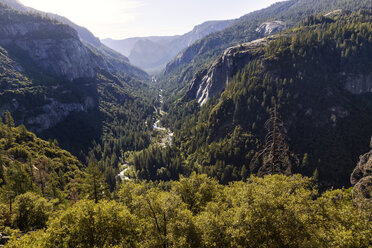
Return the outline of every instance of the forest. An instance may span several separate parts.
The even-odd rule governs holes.
[[[349,187],[350,175],[358,161],[360,155],[368,151],[371,130],[369,126],[372,102],[370,94],[355,95],[346,89],[347,78],[339,75],[369,75],[371,66],[372,40],[371,12],[362,10],[358,13],[347,13],[331,18],[312,16],[303,21],[296,27],[280,35],[266,47],[248,51],[254,59],[238,72],[228,84],[224,92],[201,107],[194,101],[181,100],[169,106],[169,114],[162,119],[163,124],[175,131],[173,146],[166,148],[152,148],[139,153],[134,163],[140,177],[144,179],[165,179],[164,174],[170,179],[177,180],[180,173],[188,176],[192,171],[206,174],[217,179],[224,184],[237,180],[246,179],[250,175],[258,173],[261,165],[252,161],[265,146],[264,141],[267,131],[264,127],[265,122],[270,119],[273,106],[277,105],[277,111],[283,122],[289,153],[296,155],[298,162],[292,165],[292,173],[300,173],[310,177],[314,174],[318,175],[319,183],[326,187],[332,186]],[[331,121],[334,114],[336,122]]]
[[[34,32],[23,39],[73,39],[85,49],[93,61],[99,61],[92,77],[69,80],[48,72],[11,44],[0,48],[0,110],[5,113],[0,118],[0,247],[17,248],[21,247],[132,248],[212,247],[261,248],[303,247],[372,248],[372,217],[371,184],[362,184],[363,192],[356,192],[350,179],[355,167],[372,162],[372,116],[372,94],[364,82],[371,77],[372,59],[372,13],[370,0],[334,0],[318,1],[290,0],[240,18],[236,24],[223,31],[212,34],[192,45],[197,53],[184,65],[169,66],[158,83],[150,83],[147,73],[135,76],[113,68],[113,63],[92,46],[84,45],[76,33],[63,24],[37,14],[22,14],[0,3],[0,23],[40,22],[52,28],[56,25],[67,32]],[[216,60],[225,49],[238,44],[238,55],[251,58],[227,82],[224,90],[202,105],[186,96],[191,78],[196,77]],[[287,19],[286,30],[272,36],[265,45],[249,47],[242,44],[261,37],[254,29],[269,16],[275,19]],[[32,117],[50,114],[50,109],[67,110],[77,105],[81,111],[71,111],[55,125],[47,128],[40,128]],[[354,176],[359,179],[371,172],[360,167]],[[334,9],[341,6],[346,7],[329,15],[319,14],[323,10]],[[129,68],[140,74],[140,68]],[[48,116],[60,117],[59,112]]]

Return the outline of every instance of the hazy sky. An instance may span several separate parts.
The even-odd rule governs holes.
[[[252,11],[266,7],[280,0],[19,0],[25,5],[40,10],[65,16],[74,22],[87,28],[100,38],[111,38],[118,39],[138,36],[165,35],[183,34],[189,31],[196,25],[208,20],[221,20],[237,18]]]

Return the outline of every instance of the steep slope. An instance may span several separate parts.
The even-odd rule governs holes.
[[[210,34],[225,29],[235,21],[231,20],[225,21],[211,21],[195,26],[193,30],[181,36],[159,37],[130,38],[128,39],[115,41],[111,39],[102,40],[103,43],[129,57],[130,62],[148,71],[159,71],[165,68],[166,64],[181,51],[192,44],[196,41]]]
[[[201,107],[196,101],[188,102],[186,98],[169,108],[169,113],[162,123],[175,131],[174,145],[164,152],[167,156],[163,160],[168,161],[169,167],[158,163],[151,163],[162,167],[153,169],[149,164],[137,165],[144,178],[156,179],[153,174],[146,174],[147,169],[151,171],[161,171],[162,178],[177,178],[178,172],[187,173],[193,170],[209,174],[225,183],[243,178],[252,173],[258,173],[262,165],[260,160],[256,159],[265,145],[266,132],[264,125],[275,105],[287,130],[285,134],[289,146],[288,157],[288,165],[293,174],[299,172],[309,176],[313,175],[325,185],[342,186],[349,186],[350,175],[360,155],[366,152],[372,131],[370,123],[372,114],[371,81],[372,28],[371,23],[372,14],[367,11],[362,11],[358,14],[341,13],[331,18],[322,16],[311,17],[304,21],[302,25],[277,37],[246,44],[228,49],[211,67],[212,74],[202,73],[199,78],[211,76],[210,80],[205,81],[208,87],[197,84],[203,89],[219,88],[223,93],[215,95]],[[145,155],[150,158],[159,151],[150,152]],[[223,57],[227,58],[228,63],[219,63]],[[195,98],[195,91],[192,87],[189,93]],[[226,85],[226,75],[232,76]],[[297,161],[290,160],[297,156]]]
[[[258,28],[267,22],[271,22],[271,26],[280,22],[284,22],[285,27],[290,27],[294,25],[306,16],[318,13],[327,13],[333,10],[341,9],[350,10],[357,10],[361,8],[372,8],[371,2],[367,0],[357,0],[353,1],[347,0],[290,0],[277,3],[268,8],[254,12],[242,17],[231,26],[219,32],[214,33],[202,39],[180,53],[167,65],[164,78],[159,82],[162,82],[162,87],[166,90],[168,87],[170,95],[177,92],[191,82],[196,73],[214,60],[227,48],[242,43],[250,42],[250,41],[261,38],[272,33],[263,32]],[[277,31],[273,28],[272,31]]]
[[[98,38],[93,35],[90,31],[85,28],[78,25],[72,22],[66,18],[55,14],[47,13],[33,9],[34,8],[27,7],[25,6],[17,0],[1,0],[0,2],[5,4],[19,11],[30,12],[42,14],[46,15],[53,19],[55,19],[74,28],[78,33],[79,37],[86,42],[88,42],[96,46],[100,46],[101,44]]]
[[[189,90],[187,92],[185,99],[190,101],[196,99],[199,104],[202,105],[206,104],[209,100],[223,91],[228,83],[236,73],[243,69],[249,62],[255,58],[253,52],[257,49],[267,46],[269,42],[275,38],[275,36],[271,36],[264,38],[247,43],[241,44],[237,46],[226,49],[220,58],[219,58],[210,66],[206,70],[199,72],[193,80]]]
[[[40,14],[56,20],[69,26],[76,30],[80,40],[92,48],[93,48],[94,52],[98,54],[105,59],[105,60],[110,66],[116,70],[121,71],[127,74],[140,79],[148,79],[147,74],[137,68],[130,65],[128,58],[119,53],[112,50],[101,43],[99,39],[92,34],[89,30],[74,23],[68,19],[62,16],[50,13],[46,13],[23,5],[17,0],[0,0],[0,3],[3,3],[19,11],[32,13],[36,14]]]
[[[74,189],[74,181],[81,177],[82,173],[82,165],[77,159],[68,152],[59,148],[57,143],[52,141],[48,142],[36,137],[36,135],[27,131],[24,126],[13,127],[12,118],[7,115],[5,119],[6,125],[0,119],[0,176],[2,189],[1,193],[4,201],[4,193],[9,193],[5,197],[9,197],[8,201],[12,202],[17,195],[25,193],[27,191],[40,191],[45,197],[52,198],[58,198],[61,202],[71,198]]]
[[[155,93],[147,84],[147,75],[139,69],[131,66],[115,55],[110,49],[97,51],[96,47],[81,41],[76,31],[70,27],[57,21],[41,15],[29,12],[20,12],[0,3],[0,60],[0,116],[7,110],[13,114],[17,124],[22,124],[42,137],[48,139],[57,139],[63,148],[67,149],[81,158],[85,158],[89,150],[97,150],[97,158],[102,170],[107,170],[106,176],[111,178],[112,185],[114,185],[117,166],[124,151],[143,149],[149,144],[149,130],[154,110],[152,104]]]

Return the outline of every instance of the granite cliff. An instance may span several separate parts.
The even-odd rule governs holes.
[[[84,145],[82,141],[80,146],[85,146],[102,134],[101,126],[107,115],[113,116],[113,106],[126,104],[126,100],[132,100],[140,97],[148,77],[145,72],[129,64],[127,58],[100,44],[94,44],[81,38],[78,31],[70,26],[48,16],[35,12],[15,10],[7,5],[0,3],[0,116],[9,110],[18,124],[23,124],[30,130],[39,134],[47,132],[46,138],[53,137],[53,132],[49,131],[68,119],[76,126],[82,125],[86,127],[77,135],[69,135],[75,130],[65,130],[61,140],[65,137],[75,138],[80,135],[87,136],[88,142]],[[101,111],[106,108],[112,108],[102,113]]]
[[[191,100],[196,99],[200,105],[204,105],[207,101],[223,91],[230,80],[235,74],[246,66],[253,58],[257,57],[256,49],[264,47],[272,40],[274,39],[274,35],[266,38],[261,39],[229,48],[208,68],[198,73],[195,77],[187,94],[187,99]]]

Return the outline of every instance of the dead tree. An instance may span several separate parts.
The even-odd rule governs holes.
[[[292,167],[299,162],[297,157],[290,153],[286,135],[287,131],[282,120],[281,120],[277,110],[276,103],[271,112],[271,117],[267,120],[265,124],[265,128],[267,132],[265,139],[265,144],[262,150],[253,158],[252,162],[256,164],[259,159],[262,164],[258,171],[258,175],[273,174],[288,174],[288,175],[292,173]]]

